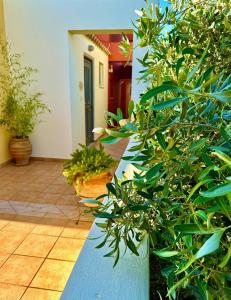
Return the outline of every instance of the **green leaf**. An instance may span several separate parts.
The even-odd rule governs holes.
[[[184,61],[184,57],[182,57],[178,59],[177,61],[176,70],[176,74],[178,78],[179,72],[179,71]]]
[[[120,122],[120,118],[118,116],[111,112],[106,112],[105,115],[118,122],[119,120]]]
[[[136,247],[134,243],[130,237],[131,236],[128,236],[127,243],[128,248],[137,256],[139,256],[139,254]]]
[[[220,101],[226,103],[231,103],[231,90],[225,90],[227,91],[222,91],[218,92],[210,93],[210,97],[211,96]]]
[[[188,99],[189,99],[188,95],[187,97],[180,98],[176,98],[163,102],[156,104],[152,106],[152,110],[157,111],[159,110],[168,108],[183,102]]]
[[[107,219],[120,218],[121,216],[113,214],[108,213],[104,212],[106,213],[99,213],[95,214],[95,217],[98,218],[103,218]]]
[[[195,52],[193,48],[189,47],[187,47],[183,49],[182,52],[183,55],[188,54],[194,54],[194,52]]]
[[[193,142],[193,143],[189,148],[190,153],[191,152],[196,151],[203,148],[207,143],[207,138],[203,138],[195,142]]]
[[[106,186],[109,192],[116,196],[117,194],[116,190],[113,184],[114,183],[107,183]]]
[[[82,199],[84,200],[80,200],[79,202],[84,203],[88,203],[92,204],[103,205],[103,203],[94,199]]]
[[[128,161],[144,161],[150,159],[146,156],[142,155],[137,155],[139,156],[123,156],[122,159]]]
[[[210,40],[209,42],[200,59],[196,65],[188,75],[187,74],[186,83],[187,83],[193,78],[195,74],[199,69],[204,59],[210,45]]]
[[[164,137],[160,131],[157,131],[156,133],[156,137],[158,141],[158,142],[164,151],[167,147],[167,145],[165,141]]]
[[[170,296],[175,290],[183,285],[191,275],[192,273],[193,272],[189,273],[181,279],[177,281],[177,283],[172,286],[168,291],[167,296]]]
[[[200,192],[201,195],[206,198],[213,198],[226,195],[226,194],[231,193],[231,183],[225,183],[218,186],[212,188],[204,192]]]
[[[149,170],[146,174],[147,175],[145,175],[148,180],[154,177],[161,168],[162,168],[163,164],[164,163],[160,163],[156,165],[150,169]]]
[[[178,253],[180,252],[176,251],[160,250],[154,250],[153,253],[158,256],[161,257],[167,258],[168,257],[172,257],[180,254]]]
[[[224,257],[222,261],[219,265],[220,268],[224,268],[228,263],[231,257],[231,245],[230,245],[227,253]]]
[[[134,211],[145,211],[151,208],[151,206],[147,205],[134,205],[136,206],[131,206],[130,205],[129,210]]]
[[[220,230],[216,232],[203,244],[203,245],[197,253],[196,255],[196,259],[198,259],[202,257],[212,253],[216,251],[219,247],[221,238],[224,232],[224,230]]]
[[[226,163],[230,166],[231,166],[231,158],[227,155],[222,152],[217,150],[218,151],[216,151],[211,154],[215,155]]]
[[[95,247],[96,249],[100,249],[101,248],[106,244],[107,240],[107,238],[106,238],[102,241],[104,242],[102,242]]]
[[[208,230],[203,228],[202,225],[200,228],[197,224],[191,223],[189,224],[183,224],[175,225],[174,228],[175,231],[180,232],[186,234],[209,234],[215,231],[215,229],[213,230]]]
[[[156,87],[150,90],[142,96],[142,97],[140,101],[142,103],[146,102],[146,101],[160,93],[162,93],[168,91],[175,91],[182,92],[182,89],[175,85],[171,84],[163,84],[163,85]]]
[[[113,137],[119,138],[130,137],[132,134],[133,136],[133,133],[123,132],[115,130],[107,129],[105,129],[108,135],[109,135]],[[102,139],[101,140],[102,142]]]
[[[116,143],[121,140],[121,138],[110,136],[107,137],[99,139],[101,140],[99,141],[105,144],[112,144]]]
[[[203,185],[205,184],[213,181],[213,179],[206,179],[202,181],[201,181],[194,186],[191,191],[187,199],[187,201],[191,198],[196,191]]]
[[[206,221],[208,220],[208,217],[206,213],[202,210],[199,210],[194,213],[203,220]]]
[[[216,232],[203,244],[203,245],[199,250],[187,263],[184,267],[179,270],[176,274],[179,274],[185,271],[198,259],[210,254],[214,252],[218,249],[220,245],[220,241],[222,236],[224,232],[224,230],[220,230]]]
[[[128,108],[128,112],[130,118],[131,116],[135,106],[134,101],[129,101]]]

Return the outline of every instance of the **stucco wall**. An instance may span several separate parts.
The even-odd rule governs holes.
[[[44,116],[44,122],[38,126],[31,138],[33,145],[33,156],[44,157],[68,158],[77,142],[72,140],[73,133],[71,113],[72,108],[71,103],[70,76],[69,62],[70,63],[69,31],[74,30],[119,29],[128,29],[132,28],[131,20],[136,18],[134,10],[143,6],[145,1],[141,0],[62,0],[4,0],[5,20],[7,35],[13,51],[19,53],[24,53],[24,60],[26,64],[39,69],[37,88],[43,93],[43,98],[53,112]],[[133,81],[138,77],[139,68],[136,62],[136,51],[135,49],[134,56]],[[133,88],[133,97],[137,99],[140,87],[134,81]]]
[[[1,164],[5,162],[10,159],[9,151],[8,150],[9,135],[1,126],[0,129],[0,164]],[[5,39],[4,18],[3,9],[3,2],[4,1],[0,0],[0,39]],[[0,58],[0,64],[1,62],[1,56]]]
[[[73,148],[77,147],[79,143],[85,144],[85,118],[84,83],[84,56],[85,56],[91,59],[93,64],[93,88],[94,110],[94,127],[105,127],[104,114],[107,110],[108,94],[108,55],[96,45],[88,38],[81,34],[70,34],[69,39],[70,37],[70,80],[71,102],[72,131]],[[99,65],[100,61],[104,67],[104,87],[99,87]],[[88,50],[88,45],[94,45],[94,50],[90,52]]]

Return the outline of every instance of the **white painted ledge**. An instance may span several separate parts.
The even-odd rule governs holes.
[[[114,258],[107,258],[103,256],[111,250],[106,247],[99,249],[94,249],[103,239],[93,240],[87,239],[85,244],[75,265],[60,300],[145,300],[149,300],[149,265],[148,246],[146,241],[139,250],[140,256],[138,257],[133,254],[128,250],[126,254],[121,257],[116,267],[113,269]],[[99,229],[94,223],[88,237],[93,238],[101,236],[100,227]],[[121,161],[115,175],[119,177],[126,166],[128,162]],[[103,220],[97,220],[97,222],[102,221]]]

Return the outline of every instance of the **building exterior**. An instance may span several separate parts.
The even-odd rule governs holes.
[[[8,150],[9,135],[8,134],[4,129],[0,127],[0,165],[5,162],[9,160],[10,158]],[[3,4],[3,0],[0,0],[0,39],[5,40],[5,26],[4,21]],[[0,64],[1,62],[1,56],[0,58]]]
[[[92,58],[95,64],[94,77],[99,73],[99,63],[101,62],[106,70],[103,72],[106,83],[108,74],[107,70],[106,53],[96,45],[94,51],[90,52],[88,47],[92,42],[82,35],[93,33],[101,34],[106,32],[115,33],[131,33],[132,25],[131,20],[136,18],[134,11],[144,5],[143,0],[87,0],[1,0],[0,11],[1,28],[3,28],[3,10],[5,21],[5,28],[7,39],[11,45],[12,52],[23,54],[24,64],[38,69],[36,88],[43,93],[43,100],[49,107],[51,111],[43,116],[44,121],[37,127],[31,138],[33,149],[32,157],[58,158],[63,159],[68,157],[79,143],[84,143],[84,116],[83,109],[84,105],[83,70],[83,59],[84,55]],[[103,87],[94,89],[94,126],[104,126],[103,114],[107,107],[106,103],[107,85]],[[136,100],[143,88],[135,82],[139,71],[139,66],[135,58],[143,54],[141,49],[135,49],[133,55],[133,70],[132,79],[133,83],[132,98]],[[8,139],[1,129],[0,139],[1,143],[0,163],[10,158],[6,155],[6,149],[2,154],[2,148],[7,149]]]

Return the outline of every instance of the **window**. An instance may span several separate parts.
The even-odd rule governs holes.
[[[104,87],[104,67],[103,63],[100,62],[99,65],[99,87],[102,88]]]

